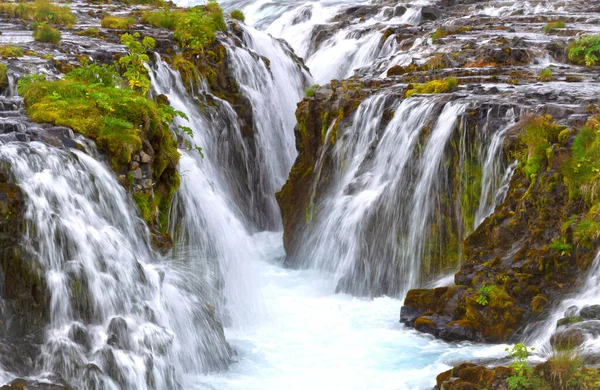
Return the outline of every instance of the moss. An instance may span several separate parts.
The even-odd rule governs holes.
[[[417,66],[413,64],[409,65],[404,67],[399,65],[396,65],[390,68],[387,72],[387,77],[403,75],[409,73],[419,70]]]
[[[188,89],[193,89],[188,92],[194,93],[198,87],[199,75],[198,71],[192,62],[189,61],[180,55],[176,56],[172,57],[172,65],[174,69],[178,71],[184,83]]]
[[[572,148],[572,157],[565,163],[561,166],[561,170],[565,177],[565,182],[569,189],[569,194],[572,199],[576,199],[583,198],[588,205],[593,206],[600,193],[598,187],[600,183],[600,139],[597,132],[600,131],[600,117],[595,117],[588,121],[584,127],[580,129],[578,134],[574,141]]]
[[[0,88],[4,88],[8,86],[8,66],[4,64],[0,63]]]
[[[153,214],[151,207],[151,196],[147,194],[141,193],[133,194],[133,198],[143,219],[148,222],[152,224],[152,218]]]
[[[533,313],[538,313],[542,311],[546,306],[548,304],[548,300],[544,295],[538,294],[533,299],[531,303],[531,309]]]
[[[308,88],[305,92],[305,96],[308,97],[313,97],[315,93],[315,90],[319,88],[321,86],[317,84],[315,84]]]
[[[543,167],[548,164],[548,156],[547,151],[553,143],[558,143],[558,135],[566,128],[552,122],[552,116],[539,116],[530,118],[523,123],[523,130],[519,135],[518,139],[523,148],[516,153],[516,156],[519,160],[521,168],[528,178],[539,173]]]
[[[555,21],[547,23],[544,27],[543,30],[545,34],[548,34],[551,30],[555,29],[564,28],[566,27],[566,23],[563,21],[562,21],[558,20],[560,21]]]
[[[439,39],[452,35],[465,33],[473,30],[469,27],[465,26],[457,27],[451,27],[441,26],[436,29],[432,36],[432,40],[435,42]]]
[[[426,326],[431,327],[435,327],[435,323],[430,319],[424,316],[423,316],[416,318],[414,325],[416,326],[414,327]]]
[[[103,28],[116,29],[127,30],[136,23],[135,19],[131,17],[120,17],[108,15],[101,20],[101,27]]]
[[[0,45],[0,57],[3,58],[9,58],[22,57],[23,55],[23,50],[21,47],[10,45]]]
[[[98,28],[92,27],[77,33],[77,35],[90,37],[95,38],[100,38],[100,32]]]
[[[405,97],[408,98],[415,94],[434,94],[447,92],[454,88],[458,85],[458,80],[453,77],[449,77],[442,80],[434,80],[424,84],[413,84],[409,85],[405,93]]]

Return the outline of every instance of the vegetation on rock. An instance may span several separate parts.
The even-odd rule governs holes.
[[[60,6],[53,4],[48,0],[37,0],[33,3],[20,2],[15,4],[11,3],[6,3],[0,4],[0,14],[4,14],[10,16],[40,23],[46,23],[57,26],[61,26],[72,27],[76,21],[75,15],[71,11],[69,6]]]
[[[172,195],[180,183],[176,168],[179,157],[175,141],[168,128],[176,115],[182,115],[167,105],[154,102],[146,96],[150,83],[144,63],[148,57],[141,52],[153,46],[153,40],[146,37],[141,43],[133,36],[126,34],[122,41],[130,47],[130,55],[120,59],[123,76],[118,73],[114,65],[84,64],[70,72],[61,80],[48,80],[42,75],[25,76],[19,83],[19,92],[26,102],[28,115],[37,122],[47,122],[62,126],[67,126],[96,141],[99,148],[107,153],[114,168],[118,171],[120,166],[127,166],[132,160],[132,156],[142,150],[143,139],[147,139],[154,149],[153,172],[157,187],[157,191],[149,206],[150,197],[144,198],[138,194],[135,198],[146,220],[150,223],[158,217],[161,212],[166,214]]]
[[[101,20],[101,27],[105,28],[127,30],[136,23],[135,19],[131,17],[120,17],[108,15]]]
[[[558,142],[558,135],[566,128],[552,122],[552,116],[537,116],[529,119],[524,123],[523,130],[519,136],[519,142],[525,147],[520,149],[515,155],[519,161],[519,165],[528,178],[539,173],[542,168],[548,163],[549,150],[552,144]]]
[[[42,24],[34,27],[34,32],[33,36],[36,41],[55,44],[59,44],[62,38],[61,33],[56,29],[47,24]]]
[[[245,21],[245,17],[244,13],[240,10],[236,10],[238,9],[234,10],[233,10],[230,15],[232,18],[240,21],[243,22]]]
[[[538,81],[547,82],[552,81],[553,77],[553,74],[551,69],[550,68],[546,68],[541,71],[537,78]]]
[[[175,40],[179,43],[180,47],[202,52],[209,45],[215,42],[217,31],[223,31],[227,28],[223,18],[222,11],[217,2],[213,0],[209,0],[206,6],[198,6],[185,9],[151,11],[142,15],[142,22],[157,27],[166,28],[173,31]]]
[[[23,50],[21,47],[10,45],[0,45],[0,58],[8,58],[21,57],[25,54],[23,54]]]
[[[428,82],[424,84],[412,84],[408,86],[404,97],[408,98],[415,94],[435,94],[447,92],[459,85],[458,79],[452,77],[448,77],[442,80],[435,80]]]
[[[566,23],[563,21],[553,21],[555,22],[550,22],[544,26],[543,30],[545,34],[547,34],[553,29],[564,28],[566,27]]]
[[[568,47],[568,57],[570,61],[576,64],[590,66],[596,65],[600,60],[600,35],[586,35],[573,42],[570,43]]]
[[[0,63],[0,88],[5,88],[8,84],[8,66],[4,64]]]

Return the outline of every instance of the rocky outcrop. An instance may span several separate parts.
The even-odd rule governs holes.
[[[511,182],[509,191],[503,204],[464,241],[463,248],[465,259],[455,277],[456,286],[427,290],[410,290],[406,298],[401,313],[401,322],[418,330],[449,340],[469,340],[489,342],[500,342],[513,339],[528,322],[545,314],[553,302],[576,289],[581,272],[588,269],[594,257],[596,245],[586,246],[571,245],[573,241],[571,226],[576,216],[584,216],[589,208],[583,203],[570,197],[563,173],[563,166],[570,158],[570,138],[562,138],[562,143],[556,141],[547,152],[550,157],[543,162],[539,172],[527,177],[523,169],[518,169]],[[527,120],[513,129],[508,147],[514,153],[520,147],[518,139],[524,127],[531,126]]]
[[[25,207],[24,195],[18,185],[12,182],[3,167],[4,172],[0,173],[0,357],[0,364],[14,372],[24,372],[31,367],[32,362],[25,357],[35,355],[39,344],[43,341],[43,329],[48,319],[48,294],[43,277],[35,258],[28,253],[22,243],[26,226],[24,221]]]

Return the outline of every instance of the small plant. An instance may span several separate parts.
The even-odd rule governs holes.
[[[319,88],[321,86],[317,84],[315,84],[308,88],[305,92],[305,96],[308,97],[313,97],[315,93],[315,90]]]
[[[550,68],[546,68],[541,71],[537,78],[538,81],[547,82],[552,81],[553,77],[553,74],[551,69]]]
[[[443,93],[448,91],[454,88],[459,84],[458,79],[453,77],[449,77],[442,80],[435,80],[428,82],[424,84],[413,84],[409,85],[405,93],[405,98],[408,98],[415,94],[432,94]]]
[[[101,27],[103,28],[116,29],[127,30],[136,23],[136,19],[129,17],[118,17],[109,15],[104,17],[101,21]]]
[[[595,66],[600,60],[600,35],[586,35],[568,45],[568,54],[569,60],[577,64],[584,64],[587,66]]]
[[[433,42],[437,41],[438,39],[446,37],[452,35],[460,34],[471,31],[472,30],[471,28],[466,26],[456,27],[449,27],[441,26],[443,27],[438,27],[434,33],[432,34],[432,38]]]
[[[565,242],[562,240],[556,240],[549,245],[548,244],[548,248],[557,251],[561,256],[568,255],[569,255],[569,257],[573,250],[573,247],[569,244]]]
[[[9,45],[0,45],[0,57],[3,58],[9,58],[22,57],[23,55],[23,50],[21,47]]]
[[[232,18],[240,21],[243,22],[245,21],[245,17],[244,13],[240,10],[235,9],[237,10],[232,11],[230,15]]]
[[[145,65],[149,60],[147,51],[155,47],[155,40],[150,37],[145,37],[140,41],[140,36],[138,32],[133,35],[127,33],[121,36],[121,43],[125,45],[129,48],[130,54],[119,59],[119,63],[125,70],[123,75],[128,81],[130,88],[134,90],[140,90],[144,95],[150,90],[151,84],[150,80],[147,75],[148,71]]]
[[[94,38],[98,38],[100,37],[100,33],[98,28],[93,27],[77,33],[77,35],[90,37]]]
[[[528,358],[531,352],[535,350],[535,348],[529,348],[523,344],[519,343],[514,345],[512,349],[506,348],[506,351],[509,352],[509,356],[515,359],[509,365],[515,375],[513,375],[507,378],[507,384],[510,390],[518,390],[530,388],[530,378],[532,375],[533,370],[528,361]]]
[[[62,38],[60,32],[56,29],[45,23],[34,27],[34,32],[33,36],[35,41],[48,43],[59,44]]]
[[[479,294],[476,300],[477,303],[483,306],[488,305],[493,298],[498,294],[503,292],[501,289],[494,285],[483,285],[478,291]]]
[[[555,22],[550,22],[544,26],[543,30],[545,34],[547,34],[553,29],[565,28],[566,27],[566,23],[563,21],[553,21]]]

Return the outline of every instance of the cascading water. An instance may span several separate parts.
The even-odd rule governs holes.
[[[0,160],[9,163],[16,182],[26,194],[27,248],[40,265],[44,280],[50,293],[50,321],[38,363],[39,371],[59,373],[75,385],[90,389],[147,388],[178,388],[180,374],[187,371],[200,372],[224,367],[229,361],[229,348],[218,332],[206,306],[212,297],[198,296],[193,286],[194,278],[171,268],[149,247],[149,236],[142,222],[132,211],[135,207],[112,173],[101,163],[84,153],[76,150],[64,150],[35,143],[7,143],[0,146]]]
[[[333,272],[341,279],[339,289],[360,294],[396,294],[403,296],[406,291],[423,282],[419,275],[429,268],[435,273],[444,270],[434,264],[422,264],[430,249],[430,243],[447,233],[442,230],[460,231],[465,227],[465,237],[475,226],[466,226],[468,220],[459,218],[450,226],[445,226],[442,217],[452,213],[452,202],[443,199],[453,192],[447,178],[452,155],[448,153],[449,141],[459,128],[460,149],[467,149],[466,142],[472,142],[477,166],[481,166],[482,184],[473,190],[481,201],[473,219],[479,223],[503,198],[502,190],[510,176],[500,154],[507,128],[514,123],[514,110],[507,110],[505,127],[497,130],[484,126],[476,140],[469,141],[459,118],[468,106],[465,102],[448,102],[442,98],[415,98],[393,103],[394,116],[386,126],[381,123],[386,104],[393,96],[381,94],[369,98],[359,106],[352,124],[338,134],[338,140],[332,148],[327,137],[322,151],[331,155],[328,182],[333,184],[326,194],[315,195],[316,189],[326,187],[321,181],[323,155],[319,159],[316,169],[317,175],[313,180],[309,213],[310,221],[299,241],[301,246],[293,262]],[[461,156],[458,171],[467,171],[463,166],[471,157]]]

